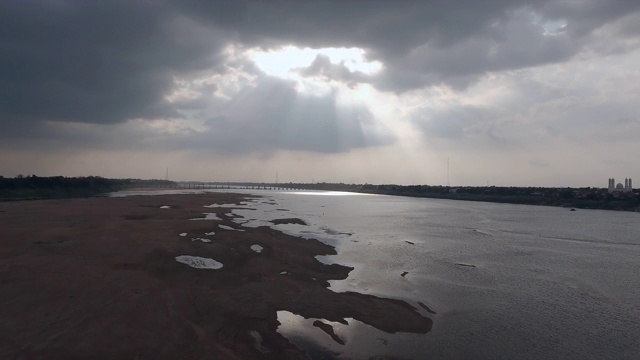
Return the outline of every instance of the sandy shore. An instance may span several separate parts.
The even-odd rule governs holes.
[[[333,248],[318,241],[295,238],[266,227],[246,228],[243,232],[218,228],[219,224],[239,228],[225,215],[229,208],[202,208],[213,203],[240,203],[242,195],[216,193],[211,194],[146,196],[32,201],[0,203],[0,359],[305,359],[306,355],[277,332],[277,311],[286,310],[305,317],[344,322],[346,318],[354,318],[384,331],[425,333],[431,329],[431,321],[405,302],[355,293],[336,293],[328,289],[328,280],[346,278],[351,268],[335,264],[325,266],[313,256],[336,253]],[[196,269],[175,260],[180,254],[210,258],[223,264],[222,269]],[[217,213],[217,221],[189,221],[206,213]],[[250,248],[253,244],[262,247],[260,254]],[[197,238],[209,238],[212,242],[192,241]]]

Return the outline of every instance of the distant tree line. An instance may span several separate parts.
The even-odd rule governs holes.
[[[6,178],[0,175],[0,200],[15,200],[38,199],[80,197],[88,197],[132,187],[142,186],[169,186],[174,184],[173,182],[164,180],[117,179],[110,179],[97,176],[77,177],[65,177],[61,176],[41,177],[34,175],[23,176],[19,175],[13,178]]]

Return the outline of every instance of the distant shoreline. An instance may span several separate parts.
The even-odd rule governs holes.
[[[21,178],[0,178],[0,201],[12,201],[94,197],[121,190],[200,189],[212,189],[211,185],[229,188],[235,186],[246,189],[261,188],[338,191],[399,196],[515,204],[549,206],[582,209],[595,209],[640,212],[640,195],[638,191],[620,194],[610,194],[605,188],[553,188],[531,187],[498,187],[494,186],[464,187],[422,185],[366,184],[322,183],[282,183],[278,184],[268,183],[227,183],[215,182],[204,183],[192,182],[176,182],[164,180],[116,179],[96,177],[69,178],[63,177],[40,177],[30,176]]]

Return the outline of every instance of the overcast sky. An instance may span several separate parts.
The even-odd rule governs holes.
[[[167,166],[172,180],[235,181],[274,181],[278,171],[279,181],[424,184],[447,184],[447,164],[449,160],[451,185],[606,186],[608,178],[640,178],[640,1],[573,0],[310,1],[174,1],[0,0],[0,175],[98,175],[108,177],[164,178]]]

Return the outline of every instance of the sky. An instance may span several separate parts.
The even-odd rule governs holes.
[[[170,180],[275,182],[306,182],[383,183],[470,186],[606,186],[610,176],[621,182],[627,177],[640,179],[640,2],[623,0],[517,0],[347,1],[275,0],[271,1],[65,0],[0,0],[0,175],[77,176],[93,175],[117,178],[165,178],[168,167]]]

